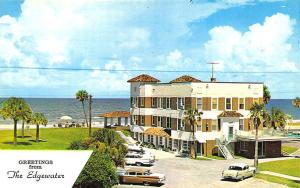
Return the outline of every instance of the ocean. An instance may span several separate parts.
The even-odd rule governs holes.
[[[33,112],[39,112],[44,113],[47,117],[50,124],[57,123],[60,117],[66,115],[72,117],[75,122],[84,122],[84,116],[83,116],[81,103],[74,99],[70,99],[62,98],[64,99],[52,98],[28,98],[24,99],[31,105]],[[98,118],[97,115],[103,113],[111,111],[121,111],[123,110],[128,111],[130,107],[130,99],[93,99],[92,108],[92,112],[93,122],[103,122],[103,118]],[[272,99],[267,106],[269,110],[273,107],[281,108],[284,112],[292,115],[294,119],[300,119],[300,109],[296,108],[292,105],[292,99]],[[4,120],[0,117],[0,124],[10,124],[13,123],[9,120]],[[1,103],[4,99],[0,99]]]

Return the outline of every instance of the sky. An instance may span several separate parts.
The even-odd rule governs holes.
[[[168,0],[63,0],[0,0],[0,97],[16,96],[21,97],[73,97],[77,90],[84,89],[97,98],[125,98],[129,96],[129,86],[127,80],[139,74],[145,73],[153,76],[164,82],[168,82],[182,75],[187,74],[207,82],[210,78],[210,66],[207,62],[218,62],[215,75],[218,81],[255,81],[263,82],[268,86],[273,98],[293,98],[300,95],[299,82],[300,70],[300,0]],[[8,67],[34,67],[91,69],[86,71],[34,70],[17,69]],[[140,71],[113,71],[116,70],[158,70],[158,72]],[[182,71],[182,72],[160,72],[165,70]],[[184,72],[191,71],[205,71],[203,72]],[[104,69],[109,71],[99,71]]]

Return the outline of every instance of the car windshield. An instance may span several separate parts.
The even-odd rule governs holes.
[[[230,165],[229,170],[238,170],[238,171],[242,170],[242,168],[238,166],[231,166]]]

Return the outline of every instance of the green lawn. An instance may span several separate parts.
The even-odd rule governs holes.
[[[130,136],[130,131],[128,130],[122,130],[123,134],[127,137]]]
[[[267,181],[281,184],[285,185],[289,187],[300,188],[300,183],[295,182],[295,181],[279,177],[265,174],[261,174],[259,173],[255,175],[255,179],[256,178],[262,179]]]
[[[282,145],[281,149],[283,150],[281,151],[289,154],[293,153],[298,150],[298,148],[284,145]]]
[[[13,139],[13,130],[0,130],[0,149],[29,150],[66,150],[69,146],[72,141],[85,138],[88,136],[88,128],[48,128],[44,129],[40,129],[40,139],[46,141],[37,143],[31,140],[35,140],[35,129],[26,130],[24,139],[18,137],[18,145],[12,145]],[[20,129],[18,132],[18,136],[22,135],[21,134]],[[96,128],[91,131],[97,130]]]
[[[291,159],[289,160],[285,160],[268,162],[259,164],[259,170],[264,171],[270,171],[275,172],[292,176],[299,177],[300,177],[300,159]]]

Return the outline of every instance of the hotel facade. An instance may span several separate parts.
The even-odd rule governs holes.
[[[242,154],[243,149],[246,151],[244,155],[251,155],[247,149],[255,143],[250,140],[245,140],[239,139],[239,135],[246,135],[254,129],[250,119],[250,109],[253,103],[263,103],[263,83],[259,82],[216,82],[214,78],[209,82],[201,81],[190,76],[182,76],[167,83],[160,83],[160,81],[152,76],[143,74],[128,80],[130,84],[130,93],[131,105],[130,109],[131,121],[131,130],[133,138],[140,142],[153,143],[156,147],[167,148],[174,151],[190,151],[191,143],[196,140],[197,154],[206,156],[221,152],[227,158],[231,158],[235,153]],[[191,126],[184,121],[184,112],[189,109],[195,109],[203,113],[195,128],[195,134],[193,137]],[[260,144],[261,155],[266,155],[266,149],[270,143],[274,145],[274,141],[268,142],[261,141]],[[275,141],[276,148],[279,143]]]

